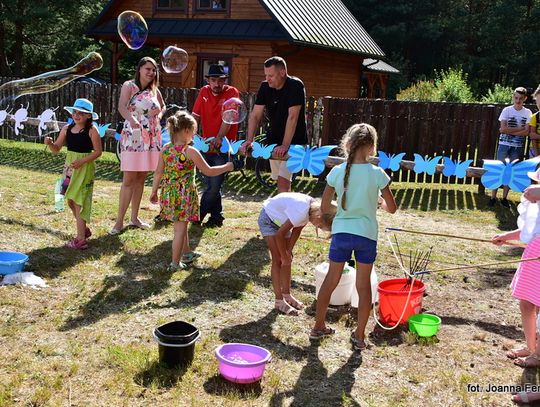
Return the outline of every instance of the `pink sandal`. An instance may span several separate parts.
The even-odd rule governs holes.
[[[73,239],[66,244],[66,247],[77,250],[83,250],[88,249],[88,244],[86,240],[83,240]]]

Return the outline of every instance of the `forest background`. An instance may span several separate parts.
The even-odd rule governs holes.
[[[445,79],[451,86],[467,88],[456,91],[462,100],[451,100],[452,96],[438,95],[441,100],[498,102],[497,97],[489,98],[499,92],[510,100],[507,90],[518,86],[536,88],[540,80],[540,0],[435,0],[428,2],[421,0],[342,0],[348,8],[387,55],[386,61],[400,70],[401,74],[390,76],[388,98],[421,100],[426,91],[432,99],[430,85],[434,88]],[[101,42],[85,36],[85,31],[95,20],[107,2],[103,0],[88,2],[80,0],[61,1],[57,0],[0,0],[0,76],[30,77],[39,73],[71,66],[91,51],[99,51],[105,61],[104,67],[94,75],[106,81],[110,80],[111,43]],[[120,81],[131,77],[133,68],[140,57],[146,55],[159,57],[159,49],[144,47],[138,51],[126,53],[119,63]]]

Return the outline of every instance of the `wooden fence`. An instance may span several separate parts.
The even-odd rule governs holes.
[[[306,112],[308,134],[310,145],[338,144],[341,137],[350,125],[360,122],[370,123],[378,130],[379,138],[378,149],[390,153],[407,152],[406,159],[412,160],[414,152],[431,157],[441,154],[460,160],[473,159],[473,166],[482,167],[482,159],[494,157],[497,142],[499,125],[498,118],[504,105],[500,105],[422,102],[407,102],[372,99],[316,98],[308,97]],[[28,105],[29,117],[37,117],[44,109],[59,107],[56,113],[58,120],[65,121],[68,116],[62,107],[73,103],[76,98],[85,97],[94,102],[95,110],[100,116],[99,124],[112,123],[113,129],[120,118],[117,107],[121,85],[91,85],[83,83],[73,82],[50,93],[21,96],[10,106],[12,113],[22,105]],[[191,110],[198,93],[198,89],[172,88],[161,88],[162,94],[167,104],[177,104]],[[14,138],[12,127],[5,124],[0,127],[0,138]],[[243,93],[241,97],[250,111],[255,99],[254,93]],[[15,78],[0,78],[0,83],[4,83]],[[240,125],[240,130],[246,130],[247,120]],[[415,177],[416,181],[433,181],[430,179],[419,179]],[[112,144],[106,148],[113,148]]]

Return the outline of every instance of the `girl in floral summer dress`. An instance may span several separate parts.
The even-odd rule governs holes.
[[[118,215],[115,224],[108,234],[114,235],[119,234],[124,228],[124,217],[129,206],[131,203],[131,213],[129,225],[143,229],[147,229],[150,225],[140,220],[138,215],[147,173],[156,169],[159,160],[161,147],[161,131],[160,120],[165,110],[165,104],[158,88],[159,78],[157,64],[151,57],[143,57],[138,64],[134,80],[126,81],[123,85],[121,91],[118,110],[125,120],[120,142],[121,160],[121,171],[123,171],[123,179],[119,199]]]
[[[206,176],[216,176],[234,169],[233,163],[229,162],[223,165],[210,167],[206,162],[198,150],[190,145],[197,128],[196,120],[188,112],[180,111],[167,119],[167,126],[172,141],[164,146],[154,176],[150,200],[153,204],[158,203],[158,189],[162,188],[159,201],[161,206],[160,219],[174,221],[174,236],[172,244],[172,261],[169,267],[170,271],[186,268],[197,255],[189,248],[188,221],[194,222],[199,220],[199,202],[198,193],[195,182],[195,166]]]

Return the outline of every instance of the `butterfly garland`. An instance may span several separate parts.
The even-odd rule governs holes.
[[[263,158],[268,159],[271,157],[273,149],[278,145],[276,144],[264,145],[262,144],[257,142],[253,142],[252,145],[252,157],[255,158]]]
[[[96,122],[91,123],[97,127],[100,138],[103,138],[105,135],[107,130],[111,125],[111,123],[103,124],[101,125]],[[74,122],[72,118],[68,118],[67,122],[67,126]],[[117,134],[116,132],[115,137],[116,140],[120,140],[121,136],[118,132]]]
[[[400,167],[401,160],[402,160],[406,153],[392,154],[388,154],[382,151],[378,151],[379,155],[379,167],[384,170],[389,169],[393,171],[398,171]]]
[[[443,156],[436,156],[430,159],[422,157],[418,154],[414,153],[415,161],[414,159],[415,165],[412,169],[418,174],[422,173],[426,173],[429,175],[433,175],[436,171],[436,167],[442,157]]]
[[[322,173],[325,167],[325,160],[333,149],[337,147],[336,145],[327,145],[320,147],[306,147],[299,145],[292,145],[289,149],[288,153],[289,157],[287,161],[287,168],[290,172],[295,173],[305,169],[312,175],[316,176]]]
[[[458,178],[464,178],[466,175],[466,171],[467,169],[473,161],[469,159],[462,162],[460,162],[457,160],[455,161],[448,157],[443,157],[444,165],[443,172],[442,170],[443,175],[448,177],[452,176],[456,176]]]
[[[237,154],[240,148],[244,141],[245,140],[239,140],[232,142],[229,141],[227,137],[224,137],[223,140],[220,150],[221,153],[229,153],[233,155]]]
[[[505,161],[493,160],[484,160],[483,168],[487,171],[481,176],[481,181],[484,186],[489,189],[496,189],[502,186],[508,186],[512,191],[522,192],[531,184],[531,180],[526,173],[534,171],[540,162],[540,156],[523,161],[515,160],[511,162],[506,158]]]

